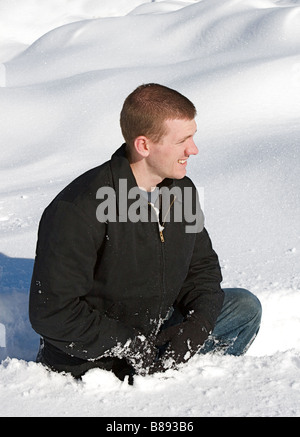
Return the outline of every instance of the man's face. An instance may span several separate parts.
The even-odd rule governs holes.
[[[175,119],[171,120],[166,120],[165,125],[167,129],[167,133],[163,136],[159,142],[155,143],[151,141],[149,143],[149,148],[150,152],[147,161],[148,167],[151,173],[162,180],[166,178],[177,179],[183,178],[186,174],[187,161],[190,155],[196,155],[198,150],[194,142],[193,138],[197,130],[197,126],[195,120],[181,119]]]

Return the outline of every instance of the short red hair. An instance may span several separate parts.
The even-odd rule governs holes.
[[[125,99],[120,116],[120,123],[123,136],[127,145],[132,146],[136,138],[141,135],[145,136],[154,142],[158,142],[166,133],[166,129],[164,124],[165,120],[172,119],[187,119],[191,120],[195,118],[196,114],[196,109],[193,103],[187,98],[175,90],[155,83],[148,83],[140,86],[136,89]]]

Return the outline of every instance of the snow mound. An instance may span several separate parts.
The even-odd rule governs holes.
[[[240,358],[211,356],[197,357],[184,370],[168,372],[164,378],[156,375],[147,378],[137,377],[133,387],[119,381],[109,373],[96,368],[84,376],[82,381],[77,382],[69,376],[50,373],[41,366],[34,363],[13,359],[6,359],[0,367],[0,400],[7,416],[14,416],[17,410],[19,416],[28,417],[32,416],[85,417],[91,416],[112,417],[208,417],[241,416],[245,417],[262,416],[276,417],[299,416],[299,390],[300,353],[289,352],[279,353],[271,357],[244,357]]]

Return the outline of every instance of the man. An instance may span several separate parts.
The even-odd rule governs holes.
[[[204,225],[195,187],[185,173],[190,157],[199,153],[193,139],[196,132],[196,109],[188,99],[176,91],[157,84],[147,84],[139,87],[128,96],[123,105],[120,122],[125,144],[113,154],[111,160],[81,175],[61,192],[46,209],[40,222],[36,256],[30,295],[30,319],[33,327],[41,336],[41,345],[37,360],[55,371],[69,372],[76,377],[81,377],[87,370],[96,367],[113,371],[122,381],[126,375],[139,374],[143,375],[181,366],[197,353],[217,351],[227,354],[240,355],[245,352],[255,337],[260,325],[261,309],[258,299],[249,292],[241,289],[222,290],[220,284],[222,279],[218,259]]]

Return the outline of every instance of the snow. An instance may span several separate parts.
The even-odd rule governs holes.
[[[0,416],[196,417],[203,416],[300,416],[300,281],[299,125],[300,102],[300,0],[204,0],[200,1],[86,0],[0,0],[0,136],[1,140],[0,213],[0,361]],[[170,370],[165,375],[137,376],[133,387],[121,382],[112,374],[98,369],[89,371],[79,382],[69,376],[51,373],[34,362],[39,338],[32,330],[28,318],[28,294],[35,251],[37,227],[43,210],[60,189],[82,172],[107,160],[122,141],[119,125],[119,113],[125,97],[138,85],[147,82],[158,82],[177,89],[191,99],[198,108],[196,141],[200,153],[189,163],[189,175],[204,192],[206,224],[221,262],[224,278],[223,287],[246,287],[257,295],[263,304],[262,326],[257,338],[245,356],[236,358],[213,355],[195,357],[179,371]]]

